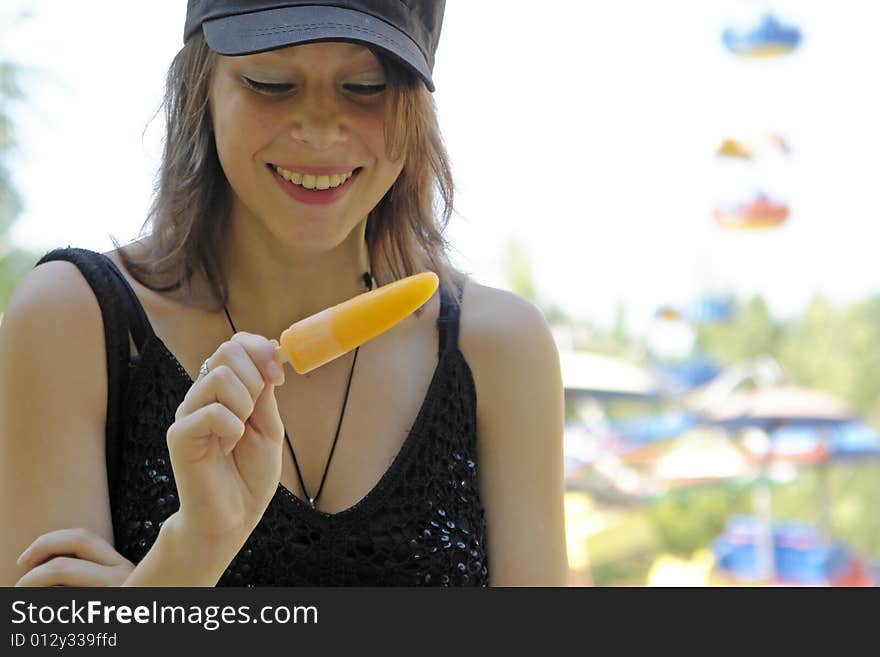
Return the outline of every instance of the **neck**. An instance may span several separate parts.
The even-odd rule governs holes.
[[[365,219],[334,249],[317,253],[305,253],[285,247],[269,236],[265,239],[253,233],[243,233],[230,226],[229,245],[225,255],[226,270],[229,282],[229,298],[227,308],[238,330],[277,339],[283,331],[296,321],[346,300],[366,290],[363,277],[364,272],[372,272],[364,236]]]

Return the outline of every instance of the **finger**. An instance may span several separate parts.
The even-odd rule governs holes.
[[[252,413],[247,424],[259,433],[279,440],[283,440],[284,428],[283,423],[278,410],[274,387],[270,386],[265,389],[256,402]]]
[[[232,341],[242,346],[261,373],[266,383],[274,385],[282,385],[284,381],[283,363],[276,349],[278,345],[277,341],[269,340],[262,336],[248,333],[240,332],[233,336]],[[255,401],[261,391],[254,395]]]
[[[281,474],[282,448],[284,440],[284,428],[277,407],[274,387],[268,385],[256,403],[255,410],[248,422],[243,436],[236,446],[233,456],[242,478],[249,482],[262,482],[273,481],[277,482]]]
[[[258,397],[266,383],[266,379],[257,362],[255,362],[253,355],[239,337],[242,334],[237,334],[232,339],[222,343],[208,360],[210,368],[216,368],[222,365],[230,367],[247,388],[254,400]]]
[[[249,390],[254,400],[259,396],[265,384],[273,382],[277,377],[277,372],[270,372],[270,362],[274,362],[274,348],[269,341],[261,336],[244,333],[237,333],[229,340],[221,344],[214,353],[208,359],[209,371],[225,364],[232,368]]]
[[[244,433],[245,425],[235,414],[218,402],[214,402],[180,418],[171,425],[166,436],[169,452],[174,456],[178,456],[189,461],[201,460],[212,444],[217,444],[224,454],[228,454]]]
[[[217,402],[226,407],[243,422],[247,421],[254,409],[254,400],[251,393],[233,369],[226,365],[220,365],[203,378],[199,385],[193,385],[176,411],[175,418],[178,419],[212,403]]]
[[[113,586],[117,579],[119,566],[110,566],[98,564],[85,560],[66,557],[56,557],[31,570],[18,580],[15,587],[38,587],[61,586],[78,587]]]
[[[217,385],[229,385],[228,378],[230,374],[240,381],[245,388],[252,403],[257,398],[266,384],[259,369],[243,346],[233,341],[226,341],[208,358],[209,372],[206,376],[200,375],[187,392],[175,415],[175,419],[193,412],[213,400],[219,400],[219,395],[212,396],[205,388],[213,389]]]
[[[115,565],[127,561],[104,538],[93,532],[82,528],[69,528],[49,532],[40,536],[32,542],[19,558],[18,562],[20,566],[34,567],[55,556],[68,554],[83,559],[105,565]]]
[[[280,385],[284,383],[283,360],[276,352],[277,341],[271,341],[261,336],[247,333],[237,333],[232,339],[223,343],[206,361],[208,368],[208,375],[198,375],[196,382],[200,383],[209,378],[212,372],[223,365],[229,366],[249,390],[252,400],[256,401],[265,384]],[[195,408],[187,406],[186,411],[191,412]]]

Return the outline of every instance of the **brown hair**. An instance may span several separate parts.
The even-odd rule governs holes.
[[[195,273],[205,275],[216,311],[227,303],[229,292],[220,249],[226,234],[231,206],[231,189],[219,162],[208,105],[209,86],[217,58],[200,33],[190,39],[173,60],[168,73],[163,104],[166,122],[163,154],[154,189],[154,198],[140,235],[150,237],[150,249],[135,255],[114,240],[124,265],[136,280],[154,291],[171,292],[191,301],[191,283]],[[453,209],[453,182],[448,158],[439,129],[433,99],[423,83],[400,65],[377,53],[385,68],[389,86],[389,112],[385,130],[389,158],[405,157],[402,173],[367,218],[366,239],[375,278],[380,285],[426,270],[435,272],[446,289],[451,291],[467,277],[451,265],[448,256],[449,244],[443,234]]]

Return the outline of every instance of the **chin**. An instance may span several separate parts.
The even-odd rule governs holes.
[[[282,226],[280,233],[276,233],[278,242],[284,244],[287,249],[303,255],[317,255],[335,250],[347,239],[353,229],[346,230],[342,229],[332,230],[325,220],[322,225],[301,225],[294,228],[287,226]]]

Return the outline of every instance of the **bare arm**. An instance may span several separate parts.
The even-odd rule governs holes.
[[[220,541],[208,542],[192,537],[182,525],[180,516],[175,513],[165,521],[154,544],[121,586],[160,587],[214,587],[245,541]]]
[[[562,444],[564,413],[564,398],[557,350],[546,322],[534,305],[510,293],[472,284],[467,287],[462,313],[462,350],[471,366],[477,391],[478,459],[481,495],[487,516],[490,582],[492,586],[566,586],[568,576],[564,526],[564,489]]]
[[[105,462],[105,429],[107,394],[106,357],[101,310],[91,289],[73,264],[65,262],[50,262],[33,269],[19,284],[0,325],[0,525],[5,529],[0,545],[0,585],[13,586],[29,569],[15,561],[36,538],[62,528],[86,528],[112,545],[113,536]],[[167,520],[154,546],[129,575],[123,585],[154,586],[214,586],[247,536],[211,541],[195,538],[182,526],[176,514]],[[69,567],[64,560],[46,567]]]
[[[11,587],[25,571],[16,565],[17,556],[39,535],[64,527],[84,527],[112,542],[112,531],[105,467],[104,426],[106,414],[107,382],[103,327],[98,301],[74,265],[63,262],[46,263],[28,273],[18,286],[0,324],[0,520],[5,534],[0,546],[0,583]]]

